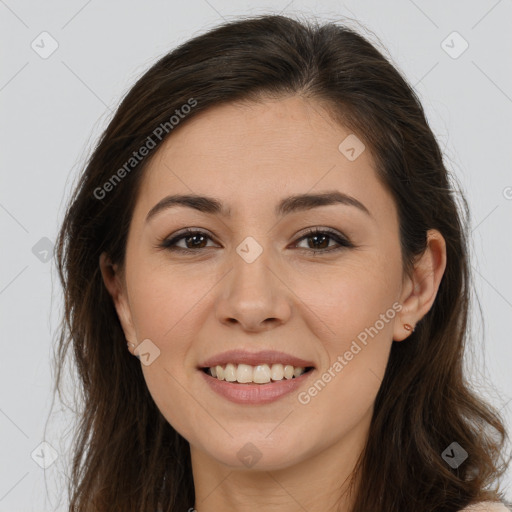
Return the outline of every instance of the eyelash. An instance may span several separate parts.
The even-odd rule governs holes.
[[[322,253],[330,253],[339,251],[343,249],[355,247],[347,238],[335,231],[328,229],[313,228],[309,230],[296,241],[296,244],[305,239],[315,236],[326,235],[340,245],[337,247],[326,249],[307,249],[301,248],[298,250],[304,250],[315,254]],[[197,235],[202,235],[212,240],[208,233],[201,231],[188,228],[183,232],[173,238],[161,240],[158,246],[160,248],[175,252],[188,253],[197,253],[199,249],[192,249],[177,247],[175,244],[183,239]]]

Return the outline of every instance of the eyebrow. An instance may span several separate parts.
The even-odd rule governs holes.
[[[318,207],[336,204],[340,204],[355,207],[373,218],[366,206],[352,196],[336,191],[331,191],[323,193],[295,195],[282,199],[275,209],[275,216],[280,217],[295,212],[307,210]],[[159,213],[170,208],[179,206],[191,208],[207,214],[220,215],[224,217],[231,217],[231,210],[225,206],[217,199],[212,197],[190,194],[186,195],[171,195],[167,196],[157,203],[149,212],[146,218],[146,222]]]

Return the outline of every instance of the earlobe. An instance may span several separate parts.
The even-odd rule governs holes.
[[[400,317],[395,325],[393,341],[401,341],[408,337],[416,325],[430,310],[436,297],[446,266],[446,243],[440,232],[432,229],[427,232],[427,247],[423,254],[416,260],[412,274],[406,281],[401,302],[403,306]]]
[[[112,264],[107,254],[104,251],[100,256],[99,263],[103,281],[112,299],[120,322],[124,332],[125,337],[128,342],[135,343],[137,339],[125,288],[122,281],[122,277],[119,271],[118,265]]]

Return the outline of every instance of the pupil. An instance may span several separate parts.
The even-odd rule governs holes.
[[[188,242],[193,239],[200,238],[204,238],[204,236],[202,235],[194,235],[187,237],[186,242],[187,240],[187,244],[188,246]],[[192,244],[195,246],[198,244]]]
[[[309,238],[315,241],[313,245],[314,245],[318,247],[318,240],[320,239],[324,242],[321,247],[325,247],[325,242],[328,237],[329,236],[323,235],[313,235]],[[200,238],[204,240],[204,236],[199,234],[200,235],[192,235],[186,238],[187,244],[188,245],[190,241],[196,239]],[[192,241],[192,245],[197,246],[198,246],[198,244],[193,242]],[[200,241],[199,244],[201,243]]]
[[[329,238],[325,235],[313,235],[311,238],[315,240],[319,239],[320,238],[324,239],[324,242],[326,238]]]

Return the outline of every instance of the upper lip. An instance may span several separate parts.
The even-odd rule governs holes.
[[[249,352],[245,350],[238,349],[234,349],[216,355],[200,363],[199,368],[206,368],[213,367],[218,365],[222,366],[228,363],[241,364],[246,364],[254,366],[260,364],[276,364],[291,365],[295,367],[314,367],[313,363],[283,352],[271,350],[264,350],[257,352]]]

